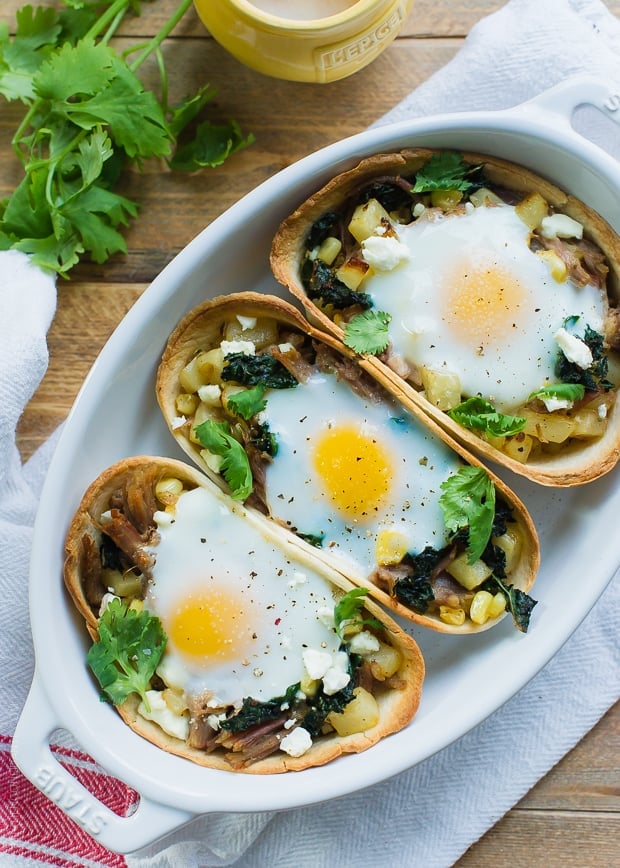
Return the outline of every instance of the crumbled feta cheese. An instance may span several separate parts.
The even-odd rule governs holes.
[[[541,222],[541,234],[546,238],[574,238],[581,239],[583,236],[583,226],[579,222],[564,214],[557,213],[544,217]]]
[[[391,271],[409,258],[409,249],[396,238],[392,236],[384,236],[371,235],[362,242],[362,256],[365,261],[377,271]]]
[[[556,410],[565,409],[569,409],[573,407],[574,402],[568,399],[561,399],[556,397],[550,396],[549,397],[541,396],[540,399],[545,406],[548,412],[552,412]]]
[[[289,588],[294,588],[298,586],[303,585],[307,580],[307,576],[305,573],[298,571],[294,571],[293,575],[287,584]]]
[[[285,342],[278,345],[278,348],[280,352],[285,353],[289,352],[289,351],[294,349],[294,348],[293,344],[289,342]]]
[[[606,404],[599,404],[597,411],[597,416],[598,414],[599,419],[604,419],[607,417],[608,413],[608,408]]]
[[[185,416],[175,416],[171,421],[171,426],[173,430],[176,430],[183,427],[187,420]]]
[[[239,353],[253,356],[255,353],[255,344],[251,341],[237,340],[229,341],[223,340],[220,345],[224,356]]]
[[[364,656],[371,654],[379,650],[380,644],[378,640],[373,634],[363,629],[361,632],[354,635],[349,642],[349,648],[350,652]]]
[[[347,653],[343,651],[338,651],[332,657],[332,665],[327,671],[323,677],[323,690],[326,695],[333,695],[346,686],[350,680],[348,669],[349,662]]]
[[[212,714],[207,716],[207,722],[211,728],[215,731],[219,731],[221,722],[226,719],[226,713],[221,713],[219,714]]]
[[[143,701],[141,701],[138,707],[138,713],[143,717],[156,723],[159,727],[172,736],[184,741],[187,737],[189,729],[189,723],[187,717],[175,714],[170,709],[163,698],[161,692],[154,690],[150,690],[145,692],[150,706],[150,711],[147,710]]]
[[[302,655],[304,666],[309,677],[314,680],[321,679],[333,664],[332,655],[328,652],[311,649],[306,649]]]
[[[283,723],[283,728],[287,730],[291,729],[295,724],[296,723],[296,719],[294,718],[290,718]]]
[[[208,384],[199,387],[198,391],[198,395],[201,401],[208,405],[219,404],[222,390],[219,384]]]
[[[153,518],[156,523],[159,527],[170,526],[174,521],[174,512],[169,512],[165,510],[156,510],[154,513]]]
[[[256,326],[257,321],[256,317],[246,316],[241,315],[237,313],[236,318],[240,325],[243,331],[252,328]]]
[[[286,735],[280,742],[280,749],[292,757],[300,757],[309,750],[312,745],[312,739],[310,733],[304,727],[299,726]]]
[[[555,333],[554,338],[563,352],[567,360],[577,365],[583,369],[589,368],[593,362],[593,358],[592,353],[588,346],[579,338],[569,333],[562,327]]]
[[[109,605],[113,600],[120,600],[120,597],[111,592],[108,592],[103,595],[100,606],[99,613],[100,619],[104,613]]]
[[[413,218],[419,218],[425,212],[426,208],[422,202],[417,202],[413,208],[412,212]]]
[[[333,607],[323,606],[317,610],[317,618],[320,623],[324,626],[328,628],[334,628],[334,611]]]

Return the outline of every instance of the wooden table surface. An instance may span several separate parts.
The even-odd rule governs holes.
[[[214,120],[236,118],[244,132],[253,131],[257,141],[222,167],[190,177],[172,174],[158,164],[148,164],[142,173],[128,173],[122,193],[141,203],[141,215],[127,233],[128,255],[116,257],[103,266],[84,264],[75,269],[69,282],[60,281],[57,312],[49,334],[50,365],[43,382],[26,409],[18,428],[18,446],[25,460],[64,420],[87,372],[113,329],[154,277],[193,236],[239,198],[287,164],[327,144],[362,130],[453,57],[473,24],[502,5],[498,0],[417,0],[402,34],[373,64],[347,80],[327,85],[307,85],[270,79],[246,69],[218,46],[190,11],[166,46],[173,96],[179,98],[206,81],[219,92],[209,115]],[[617,704],[585,738],[457,863],[460,868],[483,865],[503,866],[556,865],[593,868],[620,865],[620,708]],[[3,104],[0,114],[0,198],[9,194],[21,178],[21,170],[12,157],[10,141],[24,110],[19,106]],[[153,35],[176,5],[176,0],[157,0],[152,7],[145,3],[142,16],[125,23],[120,43]],[[3,0],[0,19],[12,26],[19,0]],[[620,16],[620,0],[607,0],[612,13]]]

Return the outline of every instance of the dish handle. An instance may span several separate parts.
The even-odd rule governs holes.
[[[119,816],[100,801],[61,764],[50,749],[50,738],[56,729],[65,728],[55,714],[36,672],[32,685],[14,734],[11,751],[15,763],[25,776],[69,817],[104,847],[118,853],[129,853],[147,845],[185,824],[195,816],[191,813],[155,802],[140,795],[136,809],[129,816]]]
[[[510,113],[519,113],[530,114],[539,110],[555,116],[554,120],[562,122],[576,132],[572,124],[573,115],[576,109],[583,105],[593,107],[612,122],[620,125],[620,81],[612,86],[595,76],[579,74],[570,77],[510,110]]]

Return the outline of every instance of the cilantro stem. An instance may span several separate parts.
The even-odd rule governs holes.
[[[193,0],[181,0],[181,2],[173,14],[155,36],[145,44],[145,46],[133,63],[129,65],[131,70],[135,72],[150,55],[154,51],[159,48],[161,44],[170,34],[184,16],[193,3]]]
[[[99,35],[103,31],[111,25],[109,32],[102,38],[102,42],[107,42],[128,10],[131,0],[115,0],[109,7],[97,20],[85,35],[83,39],[94,41]]]

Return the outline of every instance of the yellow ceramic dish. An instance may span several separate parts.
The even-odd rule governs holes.
[[[195,0],[196,9],[203,23],[218,43],[245,65],[269,76],[288,80],[325,83],[342,79],[360,70],[376,58],[393,40],[403,25],[412,7],[413,0],[302,0],[296,3],[282,0]]]

